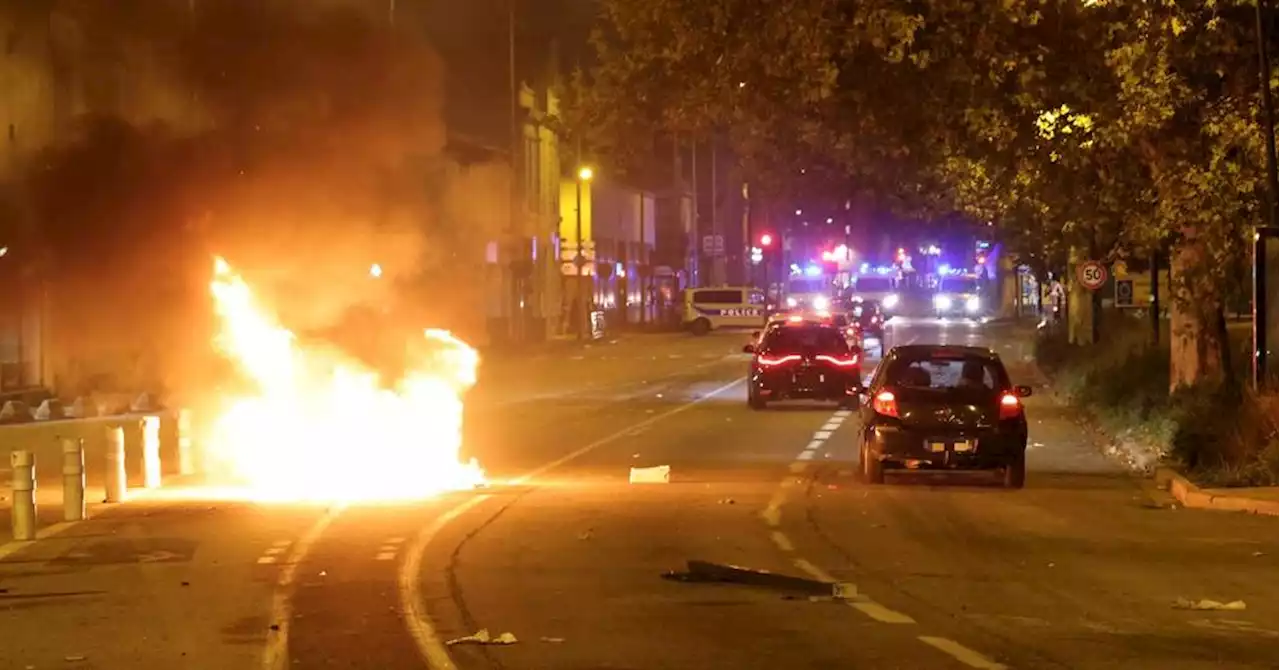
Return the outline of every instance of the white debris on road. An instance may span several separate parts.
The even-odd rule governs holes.
[[[670,465],[662,465],[653,467],[639,468],[630,468],[629,482],[633,484],[658,483],[669,483],[670,479]]]

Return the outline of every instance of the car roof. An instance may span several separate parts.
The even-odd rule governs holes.
[[[925,355],[932,352],[943,351],[954,354],[972,356],[999,362],[999,355],[993,350],[986,347],[946,344],[912,344],[908,345],[901,345],[892,347],[886,357],[893,357],[905,355]]]

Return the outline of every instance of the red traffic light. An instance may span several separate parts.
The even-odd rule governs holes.
[[[760,245],[763,247],[768,247],[772,245],[773,241],[772,235],[768,234],[763,234],[760,238]]]

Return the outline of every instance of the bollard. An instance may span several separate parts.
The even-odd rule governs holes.
[[[106,465],[105,498],[104,502],[113,503],[123,502],[124,498],[127,493],[127,485],[123,428],[119,426],[108,426],[106,437]]]
[[[177,418],[177,450],[178,470],[179,474],[184,476],[193,474],[195,470],[194,456],[191,437],[192,429],[192,419],[190,410],[183,409],[178,411]]]
[[[20,450],[11,452],[10,457],[13,476],[12,489],[12,535],[14,540],[34,540],[36,535],[36,509],[35,494],[36,488],[34,455],[29,451]]]
[[[85,502],[85,476],[83,440],[63,437],[61,441],[63,460],[63,495],[64,521],[79,521],[85,519],[86,511]]]
[[[141,444],[141,452],[143,468],[143,487],[149,489],[158,488],[161,484],[160,433],[160,419],[156,416],[147,416],[140,421]]]

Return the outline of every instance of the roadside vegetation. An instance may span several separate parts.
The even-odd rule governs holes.
[[[1091,346],[1069,345],[1064,329],[1042,332],[1037,343],[1037,356],[1041,366],[1052,379],[1056,391],[1070,403],[1086,411],[1116,447],[1136,467],[1148,468],[1163,463],[1181,468],[1202,486],[1276,486],[1280,460],[1277,438],[1278,404],[1275,391],[1260,394],[1238,380],[1249,379],[1250,330],[1246,327],[1229,329],[1231,359],[1236,369],[1231,381],[1203,382],[1170,393],[1170,357],[1167,325],[1162,331],[1160,344],[1153,343],[1150,322],[1114,314],[1103,320],[1099,343]]]

